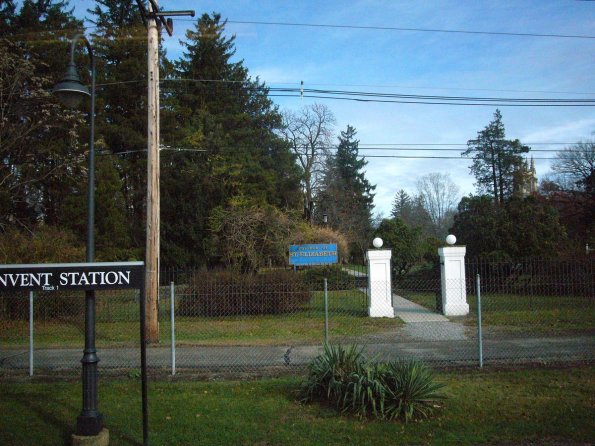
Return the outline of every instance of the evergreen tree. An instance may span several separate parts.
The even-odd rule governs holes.
[[[12,29],[13,21],[15,17],[16,6],[14,0],[5,0],[0,3],[0,35],[3,36],[7,35],[8,31]]]
[[[97,215],[98,219],[106,218],[110,219],[124,215],[128,221],[128,237],[130,247],[143,248],[145,243],[145,215],[147,140],[147,50],[146,31],[135,2],[116,0],[98,0],[94,8],[89,10],[92,20],[96,25],[93,40],[97,69],[97,101],[96,134],[102,148],[113,156],[113,168],[119,173],[119,177],[112,177],[123,195],[124,202],[114,215]]]
[[[0,127],[0,155],[3,161],[0,171],[0,205],[2,209],[0,227],[15,226],[34,231],[36,223],[58,224],[60,220],[57,210],[72,185],[77,183],[83,174],[84,156],[84,145],[79,144],[87,134],[79,135],[80,128],[84,128],[84,115],[60,106],[50,92],[53,85],[64,73],[68,56],[68,47],[61,42],[81,28],[81,22],[77,20],[66,10],[67,2],[39,1],[25,0],[17,12],[14,3],[10,2],[2,7],[0,17],[0,36],[4,36],[0,45],[0,88],[3,93],[0,98],[3,121]]]
[[[140,258],[142,248],[133,248],[130,238],[130,223],[126,213],[125,198],[121,186],[118,158],[106,152],[100,152],[96,158],[96,177],[95,200],[96,209],[95,228],[96,258],[101,261],[121,261]],[[86,218],[87,214],[87,179],[83,178],[79,183],[78,187],[74,187],[64,200],[59,210],[62,222],[60,226],[68,229],[76,234],[86,234],[87,222]]]
[[[421,194],[415,195],[412,197],[404,190],[402,189],[397,192],[393,201],[393,206],[391,212],[391,217],[400,219],[406,224],[412,227],[416,227],[420,228],[423,234],[428,237],[432,237],[435,236],[435,228],[434,228],[429,214],[425,207],[424,198]]]
[[[328,216],[329,222],[332,227],[347,235],[351,243],[352,253],[362,255],[369,243],[374,195],[372,192],[376,186],[369,183],[363,170],[367,163],[364,159],[359,157],[358,148],[359,142],[355,137],[357,132],[354,127],[348,125],[345,131],[341,132],[335,156],[327,158],[326,166],[322,188],[318,202],[318,218],[325,212]]]
[[[417,264],[423,260],[425,247],[423,241],[420,227],[411,227],[399,218],[383,219],[375,233],[376,236],[382,238],[385,247],[392,250],[393,255],[392,268],[393,277],[397,280],[402,278]]]
[[[198,19],[195,30],[187,31],[184,56],[176,65],[177,82],[166,82],[165,107],[173,112],[164,118],[168,130],[162,132],[166,147],[173,149],[162,158],[162,265],[205,264],[210,253],[209,218],[215,208],[241,204],[249,205],[268,204],[280,207],[296,207],[299,179],[294,160],[285,142],[274,133],[281,127],[281,117],[277,109],[267,97],[268,89],[257,79],[252,81],[242,61],[233,61],[235,53],[234,38],[224,36],[225,25],[219,14],[205,15]]]
[[[527,257],[549,257],[559,255],[561,247],[565,246],[566,233],[565,228],[561,225],[557,211],[551,206],[532,197],[521,199],[514,198],[508,201],[502,206],[497,205],[488,195],[464,197],[459,204],[452,231],[457,237],[460,243],[466,245],[468,257],[484,257],[494,260],[502,260],[517,259]]]
[[[476,186],[479,193],[488,193],[492,195],[495,202],[501,205],[513,194],[513,176],[516,166],[520,165],[523,159],[521,155],[528,152],[530,148],[522,144],[518,140],[505,140],[505,130],[500,111],[496,110],[493,119],[483,130],[479,132],[476,139],[467,141],[468,149],[462,155],[473,155],[473,162],[469,169],[476,179]]]
[[[395,194],[392,205],[391,214],[392,218],[400,218],[405,221],[408,220],[412,210],[412,200],[408,193],[405,190],[401,189]]]

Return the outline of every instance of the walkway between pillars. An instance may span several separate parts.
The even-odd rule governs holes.
[[[465,334],[465,330],[462,324],[450,321],[447,317],[433,312],[422,306],[393,293],[393,305],[395,316],[401,319],[405,324],[403,330],[405,334],[416,340],[433,341],[464,340],[468,339]]]
[[[468,340],[468,338],[465,334],[465,328],[462,324],[450,321],[447,317],[429,310],[422,306],[393,293],[392,302],[395,316],[402,320],[406,324],[403,329],[399,331],[399,335],[405,334],[414,340],[431,341]],[[358,271],[347,267],[341,269],[348,274],[355,277],[367,277],[367,273],[363,271]],[[366,292],[365,288],[360,290]]]

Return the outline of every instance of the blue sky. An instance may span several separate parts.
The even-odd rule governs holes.
[[[227,32],[236,35],[236,57],[243,60],[251,75],[258,76],[270,86],[298,86],[302,80],[305,87],[407,94],[530,98],[595,98],[595,39],[532,37],[338,28],[263,25],[228,23]],[[595,35],[595,2],[555,0],[482,1],[388,1],[372,0],[334,1],[160,0],[163,9],[194,9],[197,14],[217,12],[230,21],[297,23],[570,35]],[[329,106],[337,118],[336,134],[350,124],[357,129],[361,145],[396,144],[461,144],[472,138],[491,121],[496,106],[471,107],[436,105],[388,104],[327,100],[316,100]],[[519,138],[523,143],[572,142],[595,137],[595,107],[500,107],[508,138]],[[388,215],[394,195],[400,187],[414,193],[417,178],[431,172],[448,172],[464,194],[475,191],[468,160],[370,158],[366,176],[376,186],[375,211]],[[189,19],[176,19],[174,37],[165,36],[164,44],[169,56],[175,58],[181,51],[179,41],[193,22]],[[274,98],[281,109],[296,110],[315,101],[305,98]],[[361,154],[440,155],[458,156],[459,152],[378,152],[361,150]],[[84,15],[91,1],[71,1],[77,15]],[[536,160],[538,178],[549,172],[549,160]],[[561,145],[533,145],[535,149],[561,149]],[[553,153],[535,152],[536,158],[552,157]]]

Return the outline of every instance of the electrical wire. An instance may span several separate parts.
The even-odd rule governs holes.
[[[467,143],[359,143],[359,149],[363,146],[421,146],[467,146]],[[580,142],[526,142],[525,145],[574,145]]]
[[[262,21],[236,20],[231,20],[227,19],[225,22],[231,24],[236,24],[266,26],[300,27],[315,28],[343,29],[358,30],[385,31],[412,32],[439,33],[477,35],[500,36],[523,37],[552,38],[575,39],[595,39],[595,36],[590,35],[572,34],[542,33],[529,33],[497,31],[488,31],[466,30],[412,27],[400,27],[344,24],[325,24],[290,22]],[[13,36],[21,36],[58,33],[72,30],[57,29],[55,30],[31,31],[13,34]],[[180,17],[171,17],[174,22],[197,22],[197,19],[192,19]],[[89,30],[101,28],[99,25],[85,25],[76,29]],[[128,26],[121,29],[137,29],[138,27],[132,26]]]
[[[532,90],[510,89],[469,88],[448,87],[434,86],[410,86],[386,84],[353,84],[325,83],[316,82],[307,84],[317,86],[346,87],[355,87],[359,88],[363,87],[372,88],[392,88],[415,89],[442,90],[465,91],[481,91],[504,92],[527,93],[562,94],[591,95],[595,95],[595,92],[552,91],[546,90]],[[161,82],[166,81],[184,82],[225,83],[243,83],[246,81],[239,81],[219,79],[174,78],[162,79]],[[274,85],[301,86],[301,82],[267,82],[271,89]]]
[[[420,99],[443,100],[466,101],[478,101],[493,102],[495,101],[510,102],[585,102],[590,103],[595,102],[595,99],[572,99],[540,98],[518,98],[496,97],[482,97],[460,96],[428,95],[415,95],[395,93],[384,93],[360,91],[338,90],[311,89],[299,88],[275,88],[269,87],[269,91],[282,92],[300,92],[309,93],[354,96],[389,98],[411,98]]]
[[[433,95],[420,95],[396,93],[384,93],[364,91],[337,90],[315,89],[292,87],[285,88],[281,87],[270,87],[262,85],[249,85],[245,89],[267,92],[268,97],[291,97],[357,101],[358,102],[395,103],[432,105],[449,105],[519,107],[574,107],[595,106],[595,99],[565,98],[526,98],[492,97],[455,96]],[[183,79],[172,79],[164,80],[168,82],[206,82],[201,80]]]
[[[441,87],[425,87],[377,85],[347,84],[315,84],[313,85],[352,86],[359,87],[382,88],[424,89],[441,90],[476,91],[483,91],[506,92],[529,93],[560,94],[595,95],[595,92],[571,92],[535,90],[509,90],[487,89],[478,89],[474,88],[470,89]],[[244,84],[252,81],[241,81],[218,79],[168,78],[160,79],[159,84],[163,87],[166,83],[177,82],[210,83],[235,84]],[[297,93],[303,91],[298,86],[292,89],[272,86],[278,84],[270,83],[267,85],[262,85],[257,87],[253,86],[246,87],[254,90],[259,89],[263,91],[288,91]],[[148,79],[138,79],[136,80],[117,81],[104,83],[96,83],[97,87],[129,84],[136,83],[146,83]],[[575,102],[586,101],[581,99],[563,99],[567,101]],[[380,95],[383,93],[371,92],[362,92],[363,95],[376,94]],[[527,101],[527,98],[510,98],[516,101],[523,100]],[[537,98],[534,100],[547,101],[549,98]],[[493,100],[505,100],[502,98],[491,98]],[[486,100],[490,98],[478,98],[478,100]],[[449,96],[436,96],[447,98]],[[553,97],[552,100],[560,100]],[[348,92],[353,94],[357,92]],[[315,90],[318,91],[326,91],[324,90]],[[468,97],[474,99],[476,97]],[[594,100],[586,100],[592,102]]]
[[[360,159],[373,159],[377,158],[384,159],[402,159],[425,160],[429,159],[470,160],[475,159],[471,157],[441,156],[394,155],[361,155]],[[147,152],[146,148],[145,150],[129,151],[117,153],[103,152],[95,154],[98,156],[120,156],[118,155],[139,152]],[[17,162],[9,163],[5,161],[0,164],[0,165],[5,167],[25,165],[38,165],[38,163],[32,162]],[[67,162],[62,162],[62,165],[74,164],[77,162],[82,162],[86,160],[86,156],[79,156],[81,157],[72,158]],[[553,160],[558,159],[553,157],[533,157],[532,160]],[[333,157],[337,155],[334,153],[320,153],[320,157]],[[59,162],[61,160],[47,159],[48,162]],[[206,153],[206,151],[194,150],[190,150],[197,152]]]
[[[470,106],[511,107],[590,107],[595,105],[595,100],[588,103],[504,103],[482,102],[478,103],[472,102],[433,101],[417,100],[404,100],[374,99],[334,96],[330,95],[294,94],[269,94],[268,97],[280,97],[303,98],[349,101],[369,103],[392,103],[407,104],[430,105]]]
[[[532,33],[506,32],[488,31],[460,30],[444,29],[396,27],[378,26],[350,25],[324,24],[289,22],[250,21],[239,20],[227,20],[227,23],[272,26],[300,27],[319,28],[344,29],[374,30],[383,31],[398,31],[415,32],[460,34],[483,35],[505,36],[528,37],[559,38],[586,39],[595,39],[595,36],[587,35]],[[179,21],[192,21],[189,19],[176,19]]]

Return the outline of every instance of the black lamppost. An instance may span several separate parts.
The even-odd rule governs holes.
[[[95,180],[94,128],[95,114],[95,84],[96,80],[95,61],[91,44],[83,34],[77,34],[71,39],[70,61],[64,78],[54,86],[53,92],[64,105],[73,108],[83,99],[90,96],[91,100],[89,117],[90,123],[90,132],[88,166],[88,181],[87,200],[88,204],[87,223],[86,262],[94,262],[94,236],[95,202],[94,198]],[[83,357],[81,361],[82,366],[83,401],[81,414],[77,417],[76,434],[83,436],[93,436],[99,434],[103,427],[102,416],[97,409],[97,364],[99,360],[96,354],[95,339],[95,290],[85,291],[85,345]],[[89,54],[91,74],[91,93],[81,81],[78,75],[74,61],[75,46],[80,39],[84,42]]]

